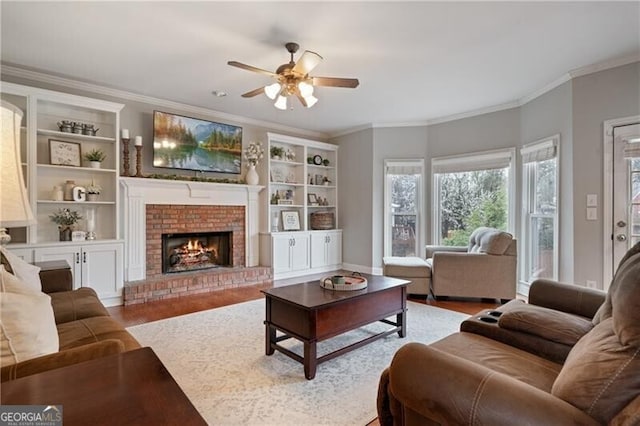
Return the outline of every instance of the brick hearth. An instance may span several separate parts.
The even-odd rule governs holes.
[[[253,285],[271,281],[272,277],[270,267],[245,267],[245,206],[146,204],[146,266],[147,276],[145,280],[125,282],[124,301],[126,305],[202,293],[242,286]],[[233,267],[169,274],[162,274],[162,234],[171,233],[200,232],[216,232],[218,231],[231,231],[233,242]]]

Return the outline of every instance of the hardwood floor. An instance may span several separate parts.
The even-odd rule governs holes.
[[[244,287],[224,290],[208,293],[140,304],[127,306],[118,306],[108,308],[109,313],[126,327],[181,315],[263,298],[261,290],[293,283],[316,279],[315,275],[291,280],[277,280],[270,284]],[[464,313],[471,315],[483,309],[495,308],[499,303],[486,302],[479,299],[457,300],[440,300],[436,301],[431,298],[409,296],[409,300]]]

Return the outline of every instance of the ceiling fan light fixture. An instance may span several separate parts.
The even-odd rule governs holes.
[[[274,107],[281,110],[286,110],[287,108],[287,98],[284,96],[280,95],[274,104]]]
[[[270,99],[276,99],[277,95],[279,94],[281,90],[281,85],[277,82],[270,85],[265,86],[264,91],[266,96]]]
[[[300,93],[301,96],[305,98],[309,97],[313,95],[313,89],[314,91],[313,85],[310,84],[304,81],[300,81],[298,84],[298,89]]]
[[[318,99],[312,95],[308,95],[310,96],[304,96],[304,99],[306,103],[306,107],[309,108],[310,108],[317,103]]]

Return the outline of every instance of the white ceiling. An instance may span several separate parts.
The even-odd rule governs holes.
[[[640,54],[640,2],[300,2],[17,2],[1,1],[1,58],[4,63],[254,119],[329,134],[368,125],[422,123],[438,118],[517,101],[540,90],[577,68]],[[311,75],[334,77],[358,77],[361,85],[355,89],[317,87],[318,104],[307,110],[292,98],[292,110],[278,111],[264,95],[245,100],[240,94],[271,82],[270,77],[227,66],[230,59],[273,71],[289,59],[283,44],[291,40],[299,43],[302,48],[320,53],[325,59]],[[214,90],[226,91],[229,96],[220,99],[210,94]]]

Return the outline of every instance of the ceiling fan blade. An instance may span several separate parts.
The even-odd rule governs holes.
[[[240,68],[246,70],[266,75],[273,77],[277,77],[277,74],[274,73],[263,69],[248,65],[235,61],[228,61],[228,65]]]
[[[311,51],[306,50],[299,59],[291,71],[305,76],[315,68],[323,59],[320,55],[316,53]]]
[[[352,88],[356,88],[359,84],[358,79],[352,78],[343,78],[321,77],[313,77],[312,80],[314,86],[339,87]]]
[[[305,108],[308,107],[306,100],[299,94],[301,93],[296,93],[297,98],[298,98],[301,103]]]
[[[258,95],[264,93],[264,87],[259,87],[261,88],[258,88],[243,94],[240,96],[247,98],[253,97]]]

